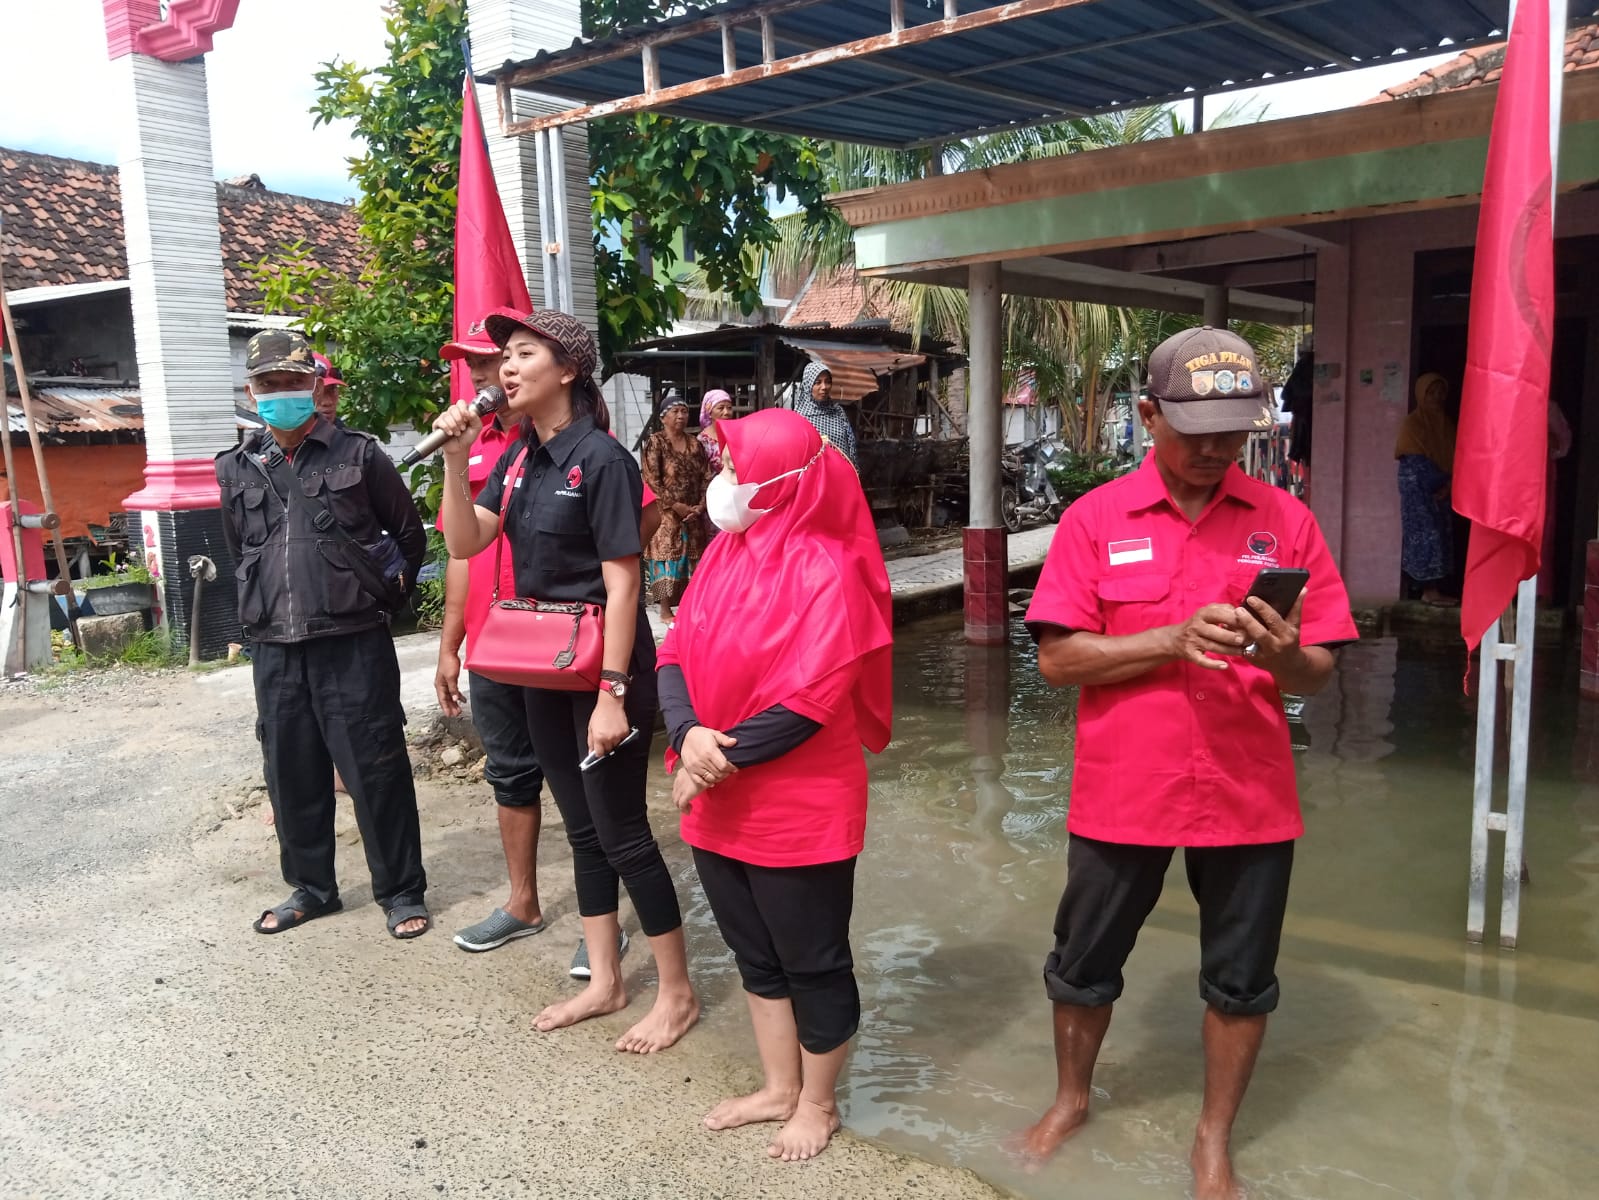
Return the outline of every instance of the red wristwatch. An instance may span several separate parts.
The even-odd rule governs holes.
[[[628,676],[620,672],[608,671],[602,671],[599,689],[610,694],[620,702],[625,702],[631,680]]]

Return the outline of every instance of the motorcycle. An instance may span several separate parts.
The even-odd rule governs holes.
[[[1047,469],[1049,465],[1065,453],[1065,446],[1057,436],[1046,436],[1006,449],[1002,461],[1004,476],[1001,498],[1001,512],[1004,525],[1013,534],[1033,523],[1056,523],[1065,509]]]

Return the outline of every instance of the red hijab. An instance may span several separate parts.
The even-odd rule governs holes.
[[[818,722],[829,717],[807,695],[818,683],[854,662],[860,667],[851,698],[862,745],[876,754],[890,741],[892,718],[892,612],[890,587],[875,528],[854,467],[805,418],[790,410],[772,409],[715,425],[742,482],[764,482],[804,466],[805,471],[762,488],[751,503],[767,512],[743,533],[720,533],[704,553],[678,609],[677,621],[660,650],[659,665],[679,664],[683,672],[699,722],[722,731],[779,703]]]

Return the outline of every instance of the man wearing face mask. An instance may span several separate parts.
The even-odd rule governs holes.
[[[249,434],[240,445],[216,457],[225,539],[235,561],[240,624],[254,644],[253,669],[267,786],[275,812],[283,875],[294,891],[286,902],[262,913],[253,928],[270,935],[342,909],[335,873],[333,772],[336,766],[352,797],[377,901],[395,938],[417,937],[429,927],[415,792],[405,743],[399,669],[388,623],[421,567],[427,537],[399,472],[371,436],[337,427],[315,410],[316,365],[309,343],[298,333],[274,330],[256,335],[247,348],[248,389],[267,429]]]

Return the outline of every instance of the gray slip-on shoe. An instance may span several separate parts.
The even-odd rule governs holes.
[[[593,977],[586,943],[581,936],[569,972],[573,979],[587,980]],[[620,957],[625,956],[630,940],[626,931],[622,930],[619,934],[618,952]]]
[[[471,952],[483,952],[497,948],[512,940],[541,932],[545,927],[543,920],[530,924],[522,922],[501,908],[496,908],[489,917],[458,932],[454,937],[454,942],[464,950]]]

